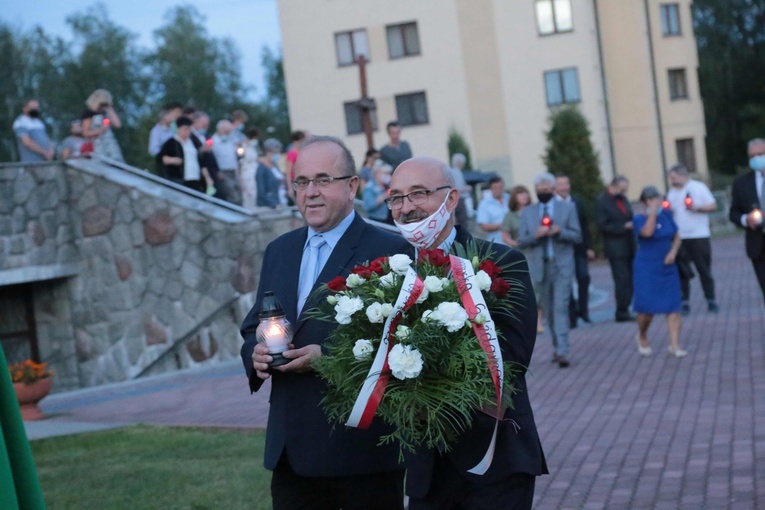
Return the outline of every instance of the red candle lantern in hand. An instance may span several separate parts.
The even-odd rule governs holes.
[[[693,205],[693,200],[689,193],[687,193],[685,199],[684,198],[684,203],[687,209],[691,209]]]
[[[666,210],[670,210],[671,206],[670,202],[665,198],[662,202],[662,209]]]
[[[107,127],[109,127],[111,122],[109,118],[104,118],[103,121],[103,125]]]
[[[551,217],[546,213],[545,213],[541,221],[541,225],[544,227],[551,227],[553,222]]]
[[[213,142],[212,138],[210,138],[206,140],[205,143],[208,147],[212,147],[213,143]]]

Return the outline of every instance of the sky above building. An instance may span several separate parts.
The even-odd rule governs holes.
[[[245,83],[255,87],[252,98],[259,98],[265,91],[261,61],[261,52],[264,45],[276,50],[280,49],[280,34],[276,0],[129,0],[120,2],[105,1],[111,20],[139,36],[139,45],[149,48],[155,47],[153,31],[163,25],[165,13],[172,7],[182,4],[192,4],[205,18],[205,24],[209,34],[215,38],[229,37],[235,41],[242,56],[242,77]],[[15,27],[28,30],[37,24],[47,32],[71,40],[72,34],[65,20],[71,14],[86,11],[96,0],[10,0],[3,2],[0,18]]]

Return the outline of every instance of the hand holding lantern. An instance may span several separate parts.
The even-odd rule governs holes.
[[[287,350],[293,336],[291,324],[286,319],[284,310],[272,291],[267,291],[264,296],[262,306],[259,315],[260,322],[256,331],[256,339],[258,343],[265,343],[268,348],[268,353],[273,359],[269,366],[274,367],[284,365],[292,361],[283,357],[282,353]]]
[[[686,209],[691,210],[693,209],[693,199],[690,194],[691,193],[687,193],[684,202]]]

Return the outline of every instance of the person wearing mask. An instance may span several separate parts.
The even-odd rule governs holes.
[[[241,192],[237,176],[238,163],[237,148],[234,137],[232,137],[232,125],[230,121],[223,119],[218,122],[216,126],[216,132],[212,137],[212,149],[219,168],[219,174],[220,191],[225,200],[238,205],[242,204]]]
[[[707,312],[716,313],[720,310],[715,297],[715,283],[711,270],[711,233],[709,215],[717,210],[717,202],[708,187],[702,182],[691,179],[689,169],[681,164],[676,164],[668,170],[667,174],[671,187],[666,197],[670,205],[674,221],[679,230],[679,235],[682,242],[679,255],[685,264],[693,264],[698,272],[707,303]],[[680,275],[682,299],[681,314],[686,316],[690,311],[690,271],[681,271]]]
[[[148,151],[151,156],[156,158],[162,146],[166,141],[174,136],[176,127],[174,122],[182,115],[182,106],[177,103],[168,103],[162,110],[159,115],[157,123],[153,127],[150,132],[148,147]],[[158,161],[160,167],[162,162]]]
[[[231,131],[230,135],[234,143],[238,147],[239,147],[246,142],[245,125],[248,120],[248,115],[242,110],[236,110],[231,113]]]
[[[82,116],[82,135],[92,143],[92,153],[122,162],[124,160],[121,150],[112,130],[121,128],[121,121],[113,107],[112,96],[109,91],[102,89],[97,89],[86,100],[86,109]]]
[[[653,353],[646,335],[655,314],[666,314],[669,333],[669,354],[677,358],[683,358],[688,353],[678,345],[681,322],[680,312],[681,298],[679,270],[675,261],[681,242],[672,214],[662,208],[662,197],[654,186],[647,186],[641,192],[640,199],[645,211],[634,216],[633,220],[638,242],[638,248],[634,260],[634,300],[633,307],[637,315],[638,335],[636,339],[639,355],[649,356]]]
[[[85,140],[82,136],[82,125],[81,120],[75,120],[70,123],[70,135],[62,141],[60,152],[60,158],[64,160],[72,158],[78,158],[81,154],[81,148]]]
[[[765,209],[765,138],[755,138],[748,143],[749,165],[752,171],[736,178],[732,186],[731,203],[729,211],[729,220],[739,228],[746,229],[745,243],[747,256],[751,259],[755,274],[765,299],[765,230],[763,230],[763,216]]]
[[[257,198],[256,204],[260,207],[280,208],[286,206],[286,202],[285,177],[281,172],[277,164],[282,150],[282,145],[277,139],[269,138],[262,143],[264,154],[259,158],[256,173]]]
[[[259,163],[259,142],[258,144],[259,130],[256,128],[249,128],[246,133],[246,140],[242,146],[244,153],[239,161],[239,181],[242,192],[242,206],[250,210],[255,210],[257,196],[256,173]]]
[[[199,162],[198,153],[191,139],[191,129],[192,121],[186,117],[181,117],[176,121],[177,131],[175,136],[164,143],[158,156],[163,165],[163,176],[167,179],[195,190],[204,193],[207,186],[212,186],[213,182],[207,171],[202,169]]]
[[[490,311],[497,329],[501,334],[499,343],[503,359],[515,363],[520,369],[514,382],[517,391],[512,396],[513,405],[508,407],[501,421],[477,410],[472,427],[461,433],[454,446],[449,452],[421,447],[404,454],[407,469],[406,484],[410,510],[451,509],[528,509],[532,508],[536,477],[548,472],[526,385],[525,370],[530,364],[536,338],[534,324],[536,313],[527,264],[521,252],[473,238],[466,228],[454,224],[453,213],[460,197],[447,164],[431,158],[418,157],[403,162],[392,176],[391,191],[388,201],[396,226],[415,249],[442,250],[448,253],[458,253],[458,244],[464,247],[474,243],[479,252],[504,269],[503,277],[516,279],[519,283],[516,296],[517,313],[510,315]],[[493,460],[484,475],[472,474],[471,470],[483,457],[495,431],[497,439]]]
[[[372,180],[367,183],[362,194],[364,207],[367,212],[369,218],[381,222],[389,222],[389,210],[385,201],[387,197],[391,179],[392,168],[380,160],[378,165],[376,162]]]
[[[25,163],[44,162],[52,159],[54,155],[54,147],[47,134],[45,125],[40,119],[40,106],[37,99],[29,99],[23,106],[21,115],[15,119],[12,128],[16,137],[19,156],[19,161]]]
[[[633,295],[633,277],[632,272],[635,249],[635,239],[633,231],[633,211],[626,194],[629,188],[629,180],[620,174],[613,178],[606,190],[599,195],[596,200],[596,215],[597,223],[603,235],[604,252],[609,261],[615,289],[616,305],[615,322],[623,322],[636,320],[629,312],[629,308]]]
[[[583,202],[577,197],[571,195],[570,177],[563,175],[557,175],[555,187],[556,200],[573,204],[576,210],[582,234],[582,241],[574,246],[574,253],[577,287],[578,291],[577,298],[571,297],[569,310],[570,326],[573,330],[577,325],[578,317],[587,322],[591,322],[589,315],[589,287],[591,279],[589,273],[588,262],[596,257],[592,245],[589,223]]]
[[[569,364],[569,325],[568,310],[575,270],[574,255],[574,246],[581,242],[581,230],[575,208],[572,204],[565,202],[555,202],[554,197],[555,177],[549,173],[543,173],[535,179],[534,184],[539,203],[525,207],[521,213],[521,222],[519,230],[519,248],[527,255],[530,275],[535,287],[539,289],[540,300],[552,337],[554,352],[552,359],[561,368],[567,368]]]
[[[509,208],[509,194],[504,191],[504,182],[501,177],[494,176],[489,181],[489,188],[490,194],[482,199],[477,209],[476,221],[481,229],[485,234],[486,241],[493,242],[499,244],[504,244],[502,233],[502,223],[507,211]]]
[[[207,186],[206,193],[217,198],[221,198],[218,188],[220,187],[217,162],[212,151],[212,140],[207,138],[207,132],[210,123],[209,116],[204,112],[200,111],[196,111],[191,115],[192,123],[192,128],[190,137],[199,155],[199,159],[203,173],[206,172],[210,177],[213,184]]]

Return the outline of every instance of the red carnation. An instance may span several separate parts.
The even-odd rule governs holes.
[[[486,260],[481,262],[479,266],[479,270],[483,270],[485,272],[490,276],[493,281],[501,274],[502,269],[490,260]]]
[[[344,277],[338,276],[332,280],[327,283],[327,288],[331,291],[335,292],[339,292],[347,290],[346,281]]]
[[[359,265],[352,269],[351,272],[352,274],[356,274],[362,278],[367,279],[371,278],[372,271],[369,266]]]
[[[495,294],[497,298],[501,299],[505,297],[510,290],[510,286],[503,278],[497,278],[492,281],[492,284],[490,290]]]
[[[428,261],[432,265],[436,267],[443,267],[449,264],[450,262],[449,256],[441,249],[437,249],[433,250],[420,250],[419,255],[420,262]]]
[[[385,274],[384,265],[387,261],[387,257],[379,257],[370,263],[369,267],[371,272],[382,276]]]

